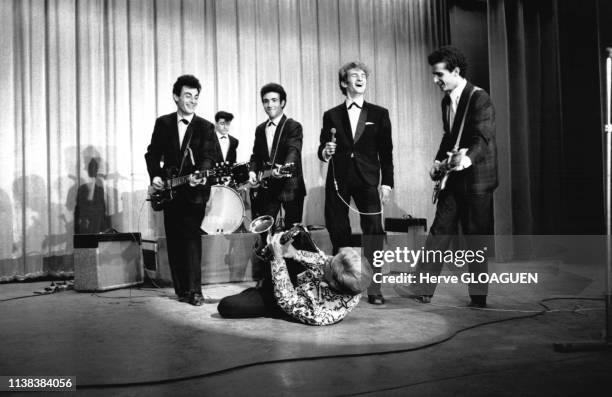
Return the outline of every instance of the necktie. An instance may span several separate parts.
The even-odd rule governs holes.
[[[456,113],[456,103],[454,98],[453,97],[449,97],[450,100],[449,105],[449,126],[452,128],[454,121]]]
[[[267,124],[266,131],[265,131],[268,150],[268,153],[271,157],[273,138],[274,140],[275,129],[273,128],[276,124],[272,121],[270,120]]]
[[[349,106],[348,109],[350,109],[354,106],[360,109],[361,109],[361,105],[360,107],[356,102],[352,102]]]

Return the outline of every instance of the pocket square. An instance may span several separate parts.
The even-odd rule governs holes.
[[[370,122],[366,122],[365,125],[373,125],[376,123]]]

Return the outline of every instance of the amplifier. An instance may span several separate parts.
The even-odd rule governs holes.
[[[427,230],[427,220],[424,218],[405,217],[403,218],[385,218],[385,229],[386,231],[407,233],[411,228],[416,227],[422,227],[424,232],[428,231]]]
[[[385,250],[395,252],[398,248],[402,254],[406,250],[420,250],[425,244],[427,225],[427,220],[424,218],[416,218],[407,216],[400,218],[385,218],[385,224],[386,237]],[[399,261],[394,255],[392,260],[385,260],[385,264],[383,270],[383,274],[387,271],[393,273],[414,271],[414,264],[412,261],[409,263],[405,261],[407,257],[403,256]]]
[[[78,291],[103,291],[137,285],[143,283],[143,258],[141,246],[141,233],[110,233],[106,234],[74,234],[74,251],[75,279],[74,288]]]

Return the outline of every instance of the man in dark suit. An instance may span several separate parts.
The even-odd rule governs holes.
[[[215,130],[217,139],[214,149],[214,159],[215,163],[220,163],[227,162],[231,164],[235,163],[237,154],[236,152],[239,142],[237,139],[229,134],[230,126],[234,117],[230,112],[220,111],[215,114]]]
[[[339,71],[339,86],[346,99],[343,103],[329,110],[324,113],[318,155],[321,160],[329,163],[326,182],[325,211],[326,226],[329,232],[334,254],[338,253],[339,248],[351,245],[351,229],[348,214],[349,208],[359,213],[362,231],[362,244],[365,256],[371,266],[373,262],[373,252],[382,249],[384,232],[381,220],[381,205],[387,204],[394,184],[393,169],[393,150],[391,124],[388,109],[363,101],[369,74],[367,66],[359,62],[351,62],[342,66]],[[385,300],[381,293],[381,284],[372,283],[368,289],[368,302],[372,304],[384,304]],[[357,208],[349,207],[352,196]],[[373,268],[373,272],[380,272],[381,268]]]
[[[286,103],[286,92],[280,84],[270,83],[262,87],[260,93],[263,106],[268,117],[266,121],[257,126],[255,133],[255,139],[250,164],[249,181],[253,186],[257,184],[257,172],[272,169],[272,179],[268,182],[268,189],[259,189],[252,204],[253,218],[263,215],[277,216],[281,206],[285,212],[284,224],[288,229],[295,223],[300,223],[302,218],[304,198],[306,191],[302,173],[301,153],[303,136],[301,124],[283,114]],[[285,178],[278,173],[277,166],[284,165],[292,162],[295,166],[295,171],[291,178]]]
[[[212,167],[213,161],[212,147],[215,137],[213,124],[195,115],[195,110],[201,88],[198,79],[191,75],[183,75],[178,78],[173,87],[173,96],[178,111],[160,117],[156,120],[150,144],[145,155],[149,175],[153,187],[159,190],[164,187],[163,180],[173,173],[179,176],[190,175],[188,184],[177,187],[175,197],[164,209],[164,223],[166,235],[168,257],[174,288],[179,300],[198,306],[203,304],[201,285],[201,261],[202,249],[200,233],[200,226],[204,218],[205,208],[211,189],[205,186],[206,179],[192,174],[197,170],[205,170]]]
[[[452,238],[458,234],[460,224],[469,250],[475,252],[481,250],[485,251],[490,238],[494,231],[493,212],[493,193],[498,184],[497,173],[497,152],[495,138],[495,114],[493,105],[489,96],[485,91],[473,85],[465,79],[467,64],[465,56],[456,48],[448,46],[439,49],[430,54],[428,60],[434,76],[434,81],[446,95],[442,101],[442,113],[444,134],[430,174],[433,180],[439,180],[445,170],[450,169],[445,189],[440,192],[437,203],[436,214],[425,246],[425,250],[439,250],[444,251],[450,248]],[[475,282],[467,285],[471,300],[469,306],[486,307],[488,284]],[[428,303],[433,295],[437,284],[432,282],[424,282],[416,285],[416,299],[423,303]],[[433,261],[430,263],[420,262],[417,268],[418,273],[417,282],[422,274],[439,275],[442,267],[442,262]],[[487,262],[485,253],[483,260],[476,259],[468,264],[470,273],[477,279],[478,275],[487,272]]]

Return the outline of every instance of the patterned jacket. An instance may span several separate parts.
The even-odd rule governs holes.
[[[279,306],[288,314],[302,323],[313,325],[330,325],[341,321],[358,303],[360,299],[360,294],[354,296],[341,294],[330,288],[324,279],[323,267],[325,263],[332,260],[332,256],[326,256],[322,251],[313,252],[297,250],[294,260],[303,264],[308,269],[299,274],[296,288],[291,282],[284,258],[276,259],[271,261],[275,297]]]

